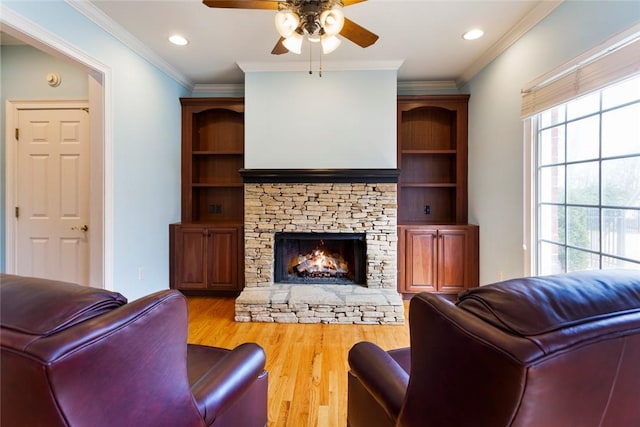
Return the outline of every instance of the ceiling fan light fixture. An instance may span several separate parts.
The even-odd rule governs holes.
[[[336,6],[330,9],[323,11],[320,16],[320,24],[326,34],[330,36],[334,36],[340,33],[344,25],[345,20],[344,15],[341,8]]]
[[[341,44],[341,40],[334,35],[325,35],[321,37],[321,42],[323,54],[328,54],[332,52],[338,48]]]
[[[291,52],[297,54],[301,54],[301,49],[303,40],[303,36],[298,28],[297,30],[293,32],[290,36],[285,38],[285,40],[281,43]]]
[[[275,25],[277,30],[281,36],[287,38],[291,36],[295,31],[298,27],[300,23],[300,19],[298,15],[290,10],[281,10],[276,13],[275,18]]]

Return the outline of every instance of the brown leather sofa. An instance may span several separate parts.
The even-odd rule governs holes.
[[[264,427],[267,422],[267,377],[264,351],[257,344],[247,343],[232,350],[196,345],[187,345],[188,318],[185,298],[177,291],[161,291],[129,303],[118,293],[60,282],[0,274],[1,410],[0,424],[4,427],[67,426],[90,427],[133,426],[176,427],[197,426]]]
[[[432,294],[419,294],[410,301],[410,348],[386,352],[369,342],[361,342],[352,347],[349,354],[348,395],[348,426],[353,427],[400,426],[473,427],[531,426],[550,427],[617,427],[640,426],[640,271],[595,271],[507,281],[474,289],[461,294],[455,304]]]

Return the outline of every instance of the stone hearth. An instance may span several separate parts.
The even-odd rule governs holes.
[[[368,178],[365,182],[326,182],[326,177],[319,182],[260,182],[251,182],[245,178],[245,288],[236,301],[236,320],[241,322],[324,323],[349,324],[404,324],[404,309],[402,299],[397,289],[397,185],[385,179],[375,182]],[[318,284],[274,284],[274,237],[277,232],[344,233],[364,233],[366,237],[366,286]]]
[[[371,289],[355,285],[274,285],[267,288],[246,288],[236,300],[236,321],[247,322],[305,323],[350,324],[404,324],[404,309],[401,297],[394,290],[380,289]]]

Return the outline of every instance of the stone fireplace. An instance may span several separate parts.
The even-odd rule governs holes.
[[[319,323],[354,324],[404,324],[404,308],[401,296],[397,293],[397,170],[243,170],[245,202],[245,288],[236,301],[236,320],[242,322]],[[310,266],[315,260],[314,250],[323,251],[323,256],[335,258],[323,267]]]

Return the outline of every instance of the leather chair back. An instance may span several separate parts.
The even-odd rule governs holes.
[[[420,294],[412,298],[409,313],[411,348],[386,351],[369,342],[356,343],[349,352],[349,372],[348,423],[349,427],[568,427],[605,427],[640,426],[640,278],[640,270],[602,270],[511,280],[466,291],[454,302],[434,294]]]
[[[2,275],[0,279],[1,319],[1,350],[2,426],[90,426],[94,427],[129,426],[205,426],[192,394],[187,374],[187,313],[185,298],[177,291],[162,291],[129,303],[119,293],[47,280]]]
[[[411,373],[398,425],[405,426],[580,426],[640,426],[640,273],[630,271],[592,271],[573,274],[511,280],[492,286],[476,288],[460,295],[457,303],[453,304],[431,295],[422,294],[413,299],[410,306],[411,344]]]

